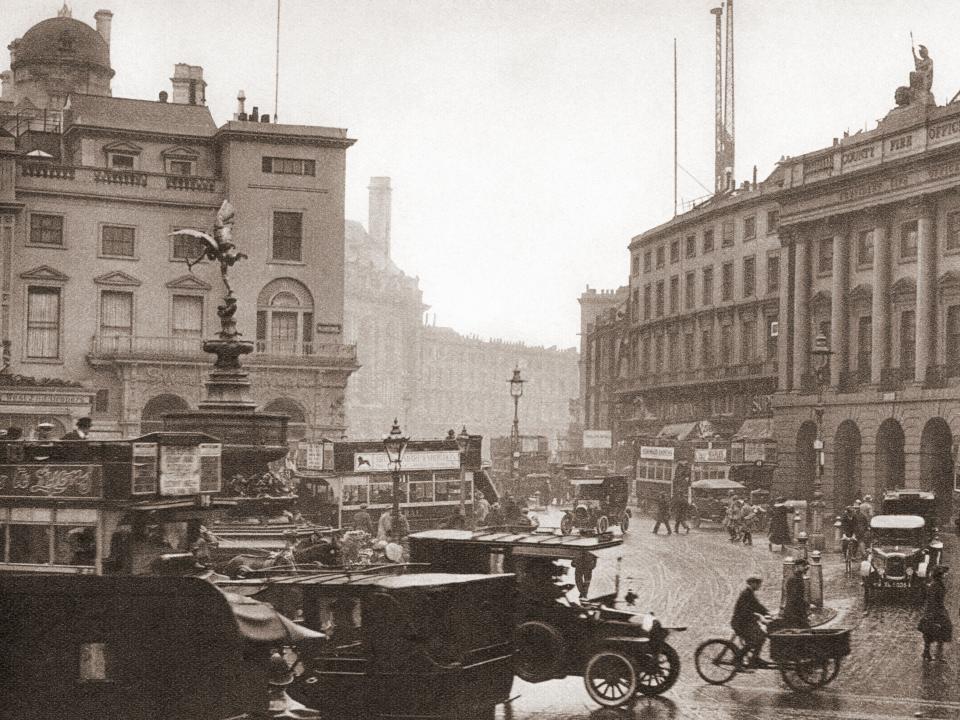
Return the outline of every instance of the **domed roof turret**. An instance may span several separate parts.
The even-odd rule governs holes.
[[[99,32],[87,24],[67,16],[60,16],[42,21],[28,30],[16,44],[15,60],[10,67],[14,70],[23,64],[44,62],[71,63],[96,66],[111,71],[108,45]]]

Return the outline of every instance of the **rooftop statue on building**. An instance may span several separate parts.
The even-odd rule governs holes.
[[[170,234],[175,235],[183,235],[200,239],[206,243],[206,247],[196,258],[187,260],[187,267],[192,273],[192,267],[204,259],[218,262],[228,298],[232,297],[233,293],[228,280],[228,271],[238,260],[249,258],[246,254],[238,251],[232,240],[232,232],[235,210],[228,200],[224,200],[217,214],[213,235],[193,229],[182,229]]]
[[[934,64],[927,48],[922,44],[915,48],[911,32],[911,47],[915,66],[915,70],[909,73],[909,87],[899,87],[895,94],[895,100],[898,106],[915,105],[935,105],[935,100],[932,91]]]

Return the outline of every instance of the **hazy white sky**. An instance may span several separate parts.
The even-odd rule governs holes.
[[[627,280],[629,238],[672,215],[672,42],[679,42],[680,165],[712,189],[714,20],[711,0],[365,0],[281,0],[280,120],[343,127],[359,142],[347,153],[347,217],[366,223],[368,177],[390,175],[394,186],[393,255],[399,266],[419,280],[438,322],[463,332],[564,347],[578,344],[579,295],[587,285],[613,288]],[[928,46],[935,63],[934,95],[943,104],[960,90],[960,2],[903,0],[735,0],[737,176],[748,180],[756,163],[762,179],[782,154],[795,155],[829,145],[834,136],[871,126],[892,107],[895,87],[906,84],[912,66],[909,33]],[[207,83],[207,101],[218,124],[231,118],[239,88],[260,111],[273,114],[276,0],[74,0],[73,17],[93,25],[93,12],[104,6],[114,11],[112,53],[115,96],[151,98],[166,89],[176,61],[202,65]],[[4,45],[59,9],[60,0],[0,0]],[[707,191],[681,171],[679,195],[687,200]]]

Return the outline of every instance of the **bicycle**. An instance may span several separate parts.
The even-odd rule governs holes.
[[[841,539],[841,550],[845,565],[845,574],[849,575],[854,568],[858,553],[858,544],[857,538],[843,535]]]
[[[735,633],[730,639],[714,638],[706,640],[697,647],[694,658],[697,672],[705,682],[716,685],[727,684],[736,674],[757,669],[777,669],[785,682],[793,691],[806,692],[826,686],[838,676],[843,657],[849,654],[849,629],[807,629],[781,629],[769,634],[772,661],[755,667],[748,667],[745,662],[750,650]],[[767,627],[761,623],[765,633]]]

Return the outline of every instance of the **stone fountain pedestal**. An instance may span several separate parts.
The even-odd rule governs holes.
[[[236,300],[230,292],[218,310],[222,326],[217,339],[204,341],[203,351],[216,355],[216,362],[205,383],[206,392],[196,411],[170,413],[163,416],[164,429],[168,431],[188,431],[203,432],[222,440],[222,476],[227,483],[236,473],[248,478],[259,476],[268,471],[268,464],[285,456],[288,452],[287,437],[288,415],[256,412],[256,403],[250,399],[250,380],[240,361],[241,356],[253,353],[253,342],[239,340],[233,315],[236,310]]]

